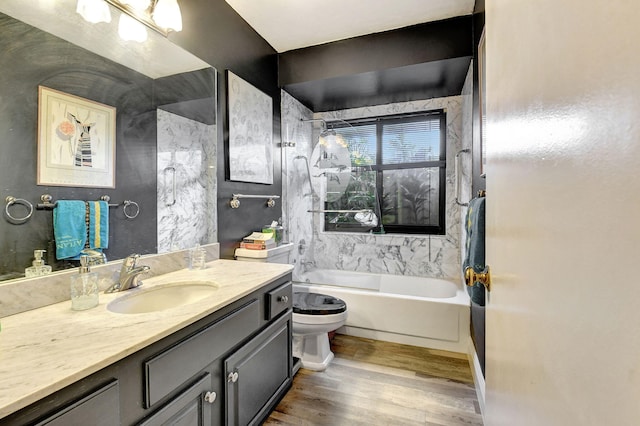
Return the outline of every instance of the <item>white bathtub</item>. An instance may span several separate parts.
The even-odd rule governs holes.
[[[347,304],[348,316],[347,322],[338,332],[344,334],[374,339],[463,353],[467,352],[470,335],[469,330],[469,312],[470,300],[461,283],[435,278],[400,276],[333,270],[315,270],[302,274],[301,279],[306,282],[294,282],[294,291],[311,292],[327,294],[344,300]]]

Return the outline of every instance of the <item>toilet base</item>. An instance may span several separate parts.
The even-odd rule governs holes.
[[[330,350],[330,346],[328,337],[328,333],[298,335],[293,333],[293,356],[300,358],[303,368],[315,371],[324,371],[334,358],[334,353]]]

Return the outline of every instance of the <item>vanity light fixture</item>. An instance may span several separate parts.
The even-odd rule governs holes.
[[[161,27],[178,32],[182,30],[182,21],[181,12],[177,0],[158,0],[156,3],[152,13],[152,17],[155,23]]]
[[[111,18],[107,2],[123,12],[119,25],[119,34],[126,40],[146,41],[146,29],[143,36],[142,31],[124,17],[130,17],[165,36],[171,31],[182,31],[181,11],[177,0],[78,0],[77,11],[86,20],[93,23],[104,22],[110,22]]]
[[[165,36],[171,31],[182,31],[182,21],[181,12],[177,0],[104,0],[146,25],[152,29],[159,32]]]
[[[76,11],[79,14],[87,21],[91,23],[97,23],[104,22],[108,23],[111,22],[111,16],[109,6],[102,0],[78,0]]]
[[[123,13],[120,17],[118,28],[118,33],[120,37],[124,40],[129,41],[142,42],[146,41],[148,36],[147,31],[144,25],[127,14]]]

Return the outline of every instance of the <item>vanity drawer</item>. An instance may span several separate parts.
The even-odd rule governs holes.
[[[231,348],[239,343],[260,327],[260,304],[258,300],[254,299],[201,331],[154,357],[144,363],[145,385],[145,403],[148,408],[181,387],[185,383]]]
[[[282,312],[292,307],[292,282],[288,282],[271,291],[266,293],[266,300],[265,319],[270,320],[278,315]]]
[[[95,391],[55,414],[37,423],[36,426],[96,425],[97,426],[115,426],[120,425],[119,390],[118,385],[118,381],[115,380]]]

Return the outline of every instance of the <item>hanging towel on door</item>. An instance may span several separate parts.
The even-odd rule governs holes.
[[[478,273],[484,272],[486,266],[485,261],[485,197],[476,197],[469,202],[465,224],[467,235],[465,249],[466,247],[466,254],[462,266],[463,277],[467,267],[472,267]],[[475,282],[473,286],[467,286],[467,290],[472,301],[481,306],[485,306],[485,289],[483,283]]]
[[[86,217],[86,206],[84,201],[76,200],[58,200],[55,208],[53,211],[53,220],[54,234],[56,249],[56,258],[59,260],[73,258],[79,255],[82,250],[85,246],[87,238]]]
[[[108,248],[109,228],[109,207],[107,202],[103,201],[92,201],[87,202],[89,207],[89,240],[88,245],[90,249],[95,249],[99,251]]]

